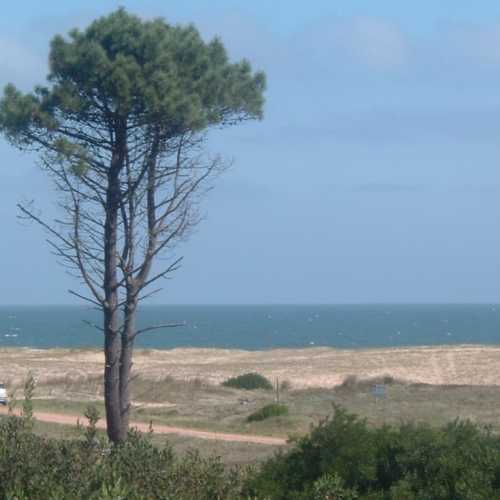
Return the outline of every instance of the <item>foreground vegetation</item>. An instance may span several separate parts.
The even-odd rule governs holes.
[[[242,477],[236,473],[227,473],[219,458],[205,459],[193,451],[180,458],[176,457],[169,446],[154,447],[148,436],[142,436],[132,431],[122,445],[112,446],[90,425],[79,439],[61,440],[41,437],[31,432],[29,423],[25,418],[8,417],[0,424],[0,499],[133,499],[155,498],[187,500],[194,499],[228,499],[241,497],[243,484]]]
[[[489,431],[470,422],[455,421],[441,428],[433,428],[426,424],[404,424],[371,428],[367,426],[366,421],[337,407],[334,414],[313,429],[310,434],[298,440],[290,451],[279,454],[265,463],[255,476],[249,479],[250,489],[259,498],[286,499],[401,499],[464,499],[500,499],[500,438]]]
[[[439,428],[424,424],[404,424],[374,428],[364,420],[336,406],[333,414],[312,428],[309,434],[295,440],[287,450],[278,453],[258,466],[227,469],[218,457],[203,458],[196,450],[178,456],[168,444],[154,445],[151,434],[141,435],[132,430],[124,443],[113,445],[96,429],[97,413],[91,406],[86,413],[88,427],[80,429],[79,436],[62,439],[40,436],[33,432],[31,395],[28,390],[23,417],[7,416],[0,421],[0,498],[13,499],[192,499],[248,499],[291,500],[368,499],[376,500],[421,499],[500,499],[500,438],[487,429],[467,421],[456,421]]]

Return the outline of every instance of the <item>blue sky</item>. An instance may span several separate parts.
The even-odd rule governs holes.
[[[45,78],[48,43],[53,35],[87,23],[121,5],[144,17],[162,16],[171,22],[194,22],[207,39],[219,34],[234,59],[248,57],[256,69],[265,69],[269,82],[265,120],[214,134],[209,147],[235,161],[203,205],[205,219],[177,254],[185,256],[184,265],[155,300],[161,303],[469,302],[498,302],[500,291],[500,3],[491,1],[336,1],[239,1],[233,0],[37,2],[27,0],[21,7],[9,2],[0,21],[0,84],[10,81],[27,90]],[[76,285],[50,254],[41,231],[16,220],[16,201],[33,199],[46,215],[54,213],[54,194],[32,156],[22,155],[0,140],[0,213],[2,224],[0,304],[74,303],[65,290]]]

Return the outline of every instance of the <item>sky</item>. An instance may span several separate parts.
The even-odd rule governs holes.
[[[256,70],[265,70],[268,82],[264,120],[226,129],[210,137],[209,149],[232,161],[233,167],[220,179],[201,207],[204,218],[193,235],[175,253],[184,256],[183,266],[164,286],[154,303],[218,304],[251,303],[499,302],[500,290],[500,2],[455,0],[404,2],[397,0],[238,1],[232,0],[50,1],[25,0],[22,4],[7,2],[0,20],[0,86],[10,81],[26,91],[46,79],[49,39],[75,27],[84,28],[90,21],[121,6],[145,18],[164,17],[169,23],[195,23],[205,39],[220,36],[233,60],[248,58]],[[66,291],[79,285],[52,257],[42,230],[18,220],[16,203],[32,199],[43,215],[55,215],[55,194],[33,156],[20,153],[0,138],[0,219],[2,226],[0,249],[0,304],[54,304],[77,303]]]

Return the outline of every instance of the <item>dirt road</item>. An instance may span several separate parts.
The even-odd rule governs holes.
[[[230,442],[239,442],[257,444],[278,446],[286,444],[286,440],[281,438],[252,435],[224,433],[161,425],[153,425],[153,431],[158,434],[176,434],[182,436],[196,438],[200,439],[215,440]],[[39,412],[35,412],[34,417],[38,420],[44,422],[76,426],[78,421],[83,424],[84,418],[73,415]],[[137,428],[141,432],[148,432],[150,428],[149,424],[138,422],[131,422],[131,427]],[[106,429],[106,423],[101,419],[97,424],[98,429]],[[6,408],[0,408],[0,415],[7,415],[8,412]]]

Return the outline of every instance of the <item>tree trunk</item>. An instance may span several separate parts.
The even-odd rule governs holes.
[[[122,429],[120,406],[120,395],[119,386],[120,372],[121,338],[118,332],[117,310],[107,307],[104,312],[104,318],[105,340],[104,345],[105,359],[104,382],[104,391],[106,415],[107,431],[109,439],[115,443],[121,441],[122,437]]]
[[[129,428],[130,406],[130,389],[129,385],[133,362],[132,361],[134,342],[134,336],[136,332],[136,311],[137,301],[128,297],[124,313],[124,329],[122,335],[122,347],[120,365],[120,405],[122,433],[124,434],[123,439],[125,438]]]
[[[108,175],[108,184],[106,196],[106,215],[104,233],[104,281],[103,286],[105,295],[104,316],[104,349],[105,355],[104,388],[107,429],[109,439],[114,443],[124,440],[124,435],[121,415],[120,392],[120,366],[122,346],[120,331],[118,300],[117,259],[117,245],[118,217],[121,193],[120,186],[120,172],[123,167],[125,155],[125,136],[123,132],[117,139],[116,151],[112,160]]]

